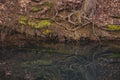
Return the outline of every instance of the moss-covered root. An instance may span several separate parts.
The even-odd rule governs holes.
[[[41,29],[47,27],[49,27],[51,24],[52,23],[48,20],[39,20],[41,21],[37,20],[33,21],[35,20],[29,20],[28,23],[28,25],[36,29]]]
[[[107,28],[111,30],[120,30],[120,25],[109,24],[108,26],[107,24]]]

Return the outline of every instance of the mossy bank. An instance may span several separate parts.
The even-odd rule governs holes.
[[[20,0],[19,1],[13,0],[12,1],[8,0],[10,1],[5,1],[5,3],[0,3],[2,4],[0,10],[2,11],[0,15],[0,30],[1,34],[0,35],[1,39],[0,40],[2,44],[5,43],[3,42],[11,44],[9,43],[19,44],[24,45],[22,44],[28,43],[33,41],[38,42],[44,41],[49,42],[68,42],[91,41],[100,41],[98,42],[105,40],[120,40],[120,35],[119,14],[116,13],[118,13],[114,7],[114,6],[109,8],[114,11],[107,10],[107,7],[113,4],[110,3],[102,2],[103,1],[98,1],[99,5],[97,5],[98,9],[97,7],[95,14],[93,16],[93,21],[90,20],[92,19],[86,19],[82,16],[80,14],[80,12],[79,12],[84,4],[81,2],[76,2],[78,1],[72,2],[70,2],[66,0],[61,1],[53,0],[55,1],[45,0],[22,0],[24,1]],[[114,5],[118,3],[114,3],[113,1],[109,1],[109,2],[113,2]],[[102,11],[105,11],[104,15],[103,15]],[[106,5],[101,4],[101,3],[105,3]],[[81,21],[79,18],[77,17],[81,17]],[[98,6],[102,6],[102,8],[100,7]],[[116,9],[118,7],[117,5]],[[108,12],[108,11],[109,11],[109,15]],[[117,14],[113,14],[114,13],[115,13]]]

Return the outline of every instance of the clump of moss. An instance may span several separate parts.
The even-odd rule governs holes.
[[[29,20],[27,24],[32,27],[35,27],[37,24],[33,21]]]
[[[107,24],[107,28],[111,30],[120,30],[120,25],[109,24],[108,26]]]
[[[43,34],[46,35],[50,34],[51,32],[51,30],[47,29],[44,31],[43,30]]]
[[[118,58],[119,57],[120,59],[120,53],[113,53],[111,54],[107,57],[114,58]]]
[[[29,20],[28,23],[28,25],[36,29],[41,29],[42,28],[49,27],[51,24],[52,23],[48,20],[40,20],[42,21],[36,20]]]
[[[19,23],[25,25],[27,22],[29,18],[28,16],[21,16],[19,20]]]
[[[41,10],[38,6],[34,6],[32,9],[33,12],[39,12]]]
[[[36,26],[36,28],[39,28],[37,29],[47,27],[51,25],[51,22],[48,20],[43,20],[39,22]]]
[[[30,26],[36,29],[41,29],[42,28],[49,27],[51,24],[50,20],[34,20],[36,19],[33,20],[26,16],[22,16],[21,18],[20,16],[19,23],[21,24]],[[44,33],[49,33],[51,31],[48,30]]]

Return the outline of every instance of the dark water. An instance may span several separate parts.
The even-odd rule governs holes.
[[[105,43],[101,44],[97,43],[88,43],[68,44],[47,44],[43,43],[38,46],[36,46],[30,45],[23,48],[13,47],[0,48],[0,80],[120,80],[120,43],[118,42],[108,42],[110,43]]]

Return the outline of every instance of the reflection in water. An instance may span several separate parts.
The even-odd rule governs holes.
[[[1,48],[0,51],[0,80],[120,80],[119,76],[120,72],[120,58],[116,56],[109,56],[112,54],[117,54],[119,57],[120,49],[120,44],[118,43],[106,43],[99,45],[101,44],[92,43],[86,44],[81,43],[76,45],[70,44],[46,44],[42,43],[41,46],[25,48]]]

